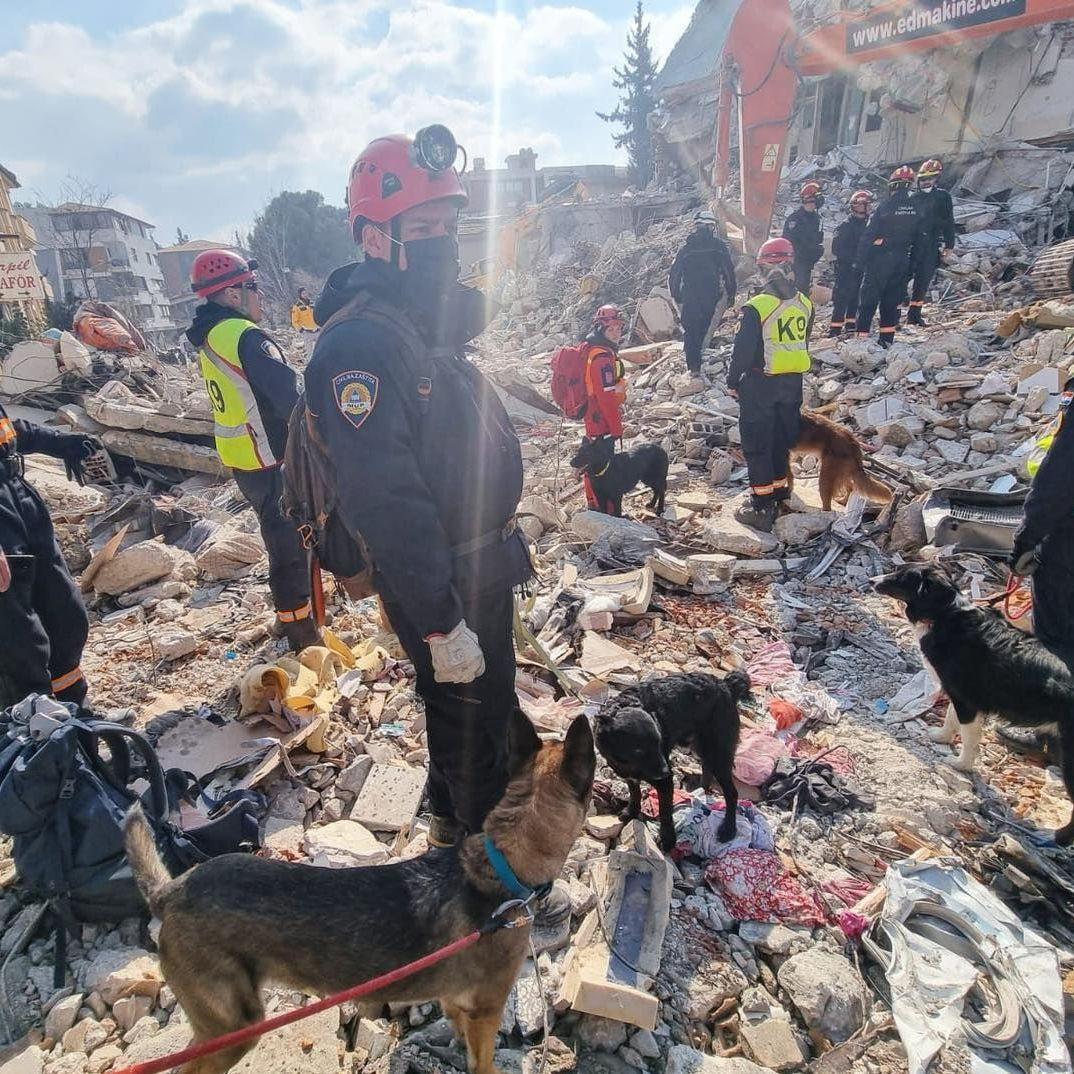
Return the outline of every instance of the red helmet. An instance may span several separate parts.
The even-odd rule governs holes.
[[[193,264],[191,274],[191,290],[200,297],[206,298],[220,291],[253,279],[257,264],[255,259],[247,260],[231,250],[216,249],[200,252]]]
[[[915,174],[912,167],[904,165],[895,169],[891,174],[889,180],[889,187],[895,187],[906,184],[912,184],[915,179]]]
[[[821,185],[815,182],[807,182],[800,189],[799,197],[801,201],[814,200],[821,194]]]
[[[594,324],[602,328],[606,328],[613,324],[625,325],[625,319],[619,307],[613,304],[607,304],[601,306],[596,312],[594,316]]]
[[[870,191],[864,190],[858,190],[853,194],[849,200],[850,207],[853,208],[858,205],[864,205],[867,207],[872,203],[873,197]]]
[[[461,208],[467,203],[467,195],[454,165],[458,147],[451,132],[441,124],[421,129],[413,140],[405,135],[390,135],[375,139],[360,154],[351,168],[347,193],[347,201],[352,234],[357,242],[356,224],[361,219],[377,224],[386,223],[407,210],[443,198],[454,198]]]
[[[943,170],[942,162],[937,159],[933,158],[923,162],[918,170],[917,178],[935,178],[942,174]]]
[[[784,238],[778,237],[767,240],[760,248],[757,255],[757,264],[762,265],[779,265],[786,264],[792,261],[794,252],[792,243]]]

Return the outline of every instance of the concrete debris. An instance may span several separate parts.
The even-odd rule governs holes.
[[[516,518],[538,572],[519,603],[519,702],[543,734],[556,734],[619,690],[647,676],[747,668],[754,683],[737,760],[814,759],[869,793],[876,808],[819,812],[803,802],[765,801],[761,783],[742,794],[737,839],[726,844],[686,829],[693,809],[718,818],[722,801],[703,792],[700,760],[687,749],[674,755],[677,783],[695,797],[678,805],[675,863],[658,851],[645,822],[623,823],[628,790],[602,762],[587,824],[556,884],[571,908],[525,961],[502,1018],[501,1069],[536,1074],[548,1024],[548,1072],[759,1074],[813,1069],[819,1074],[898,1074],[906,1058],[864,951],[847,948],[883,907],[887,871],[899,861],[962,857],[1055,953],[1073,1010],[1074,886],[1069,857],[1038,837],[1069,809],[1053,771],[985,734],[975,783],[951,770],[927,735],[943,717],[910,626],[868,583],[900,558],[940,559],[975,599],[1001,594],[1007,575],[996,559],[961,550],[923,507],[951,488],[979,495],[1025,492],[1027,446],[1055,412],[1074,365],[1074,299],[1061,286],[1074,251],[1045,246],[1066,202],[1070,153],[1012,147],[959,165],[954,200],[961,234],[924,307],[928,327],[902,326],[890,350],[866,339],[825,339],[832,268],[822,260],[814,276],[818,314],[804,404],[846,429],[861,444],[865,470],[893,490],[891,506],[839,501],[821,511],[822,460],[796,454],[794,495],[768,535],[734,520],[750,493],[735,401],[726,390],[735,312],[711,326],[698,379],[686,374],[678,315],[664,287],[700,199],[694,192],[642,191],[571,208],[586,225],[546,235],[548,248],[491,283],[501,313],[477,340],[475,361],[494,379],[519,432],[526,481]],[[48,461],[29,459],[30,477],[50,505],[63,551],[82,574],[92,625],[84,664],[98,710],[147,731],[167,763],[205,779],[210,796],[255,786],[265,792],[264,856],[334,868],[380,864],[427,851],[428,726],[411,667],[374,599],[354,600],[326,585],[331,640],[295,657],[276,636],[265,552],[256,521],[210,447],[213,417],[196,369],[146,353],[124,359],[63,334],[21,344],[0,358],[0,395],[20,384],[18,405],[49,410],[62,425],[102,437],[118,476],[78,490]],[[21,1034],[38,1043],[0,1065],[0,1074],[94,1074],[167,1054],[187,1044],[190,1028],[136,922],[88,926],[68,943],[73,992],[52,989],[54,941],[42,931],[14,950],[31,912],[17,885],[0,898],[0,945]],[[601,303],[622,303],[630,325],[623,447],[658,443],[669,455],[667,509],[655,518],[643,487],[625,495],[621,519],[586,509],[582,485],[568,465],[583,426],[560,418],[550,400],[550,352],[582,337]],[[434,1003],[372,1012],[330,1011],[263,1040],[235,1070],[369,1074],[461,1069],[465,1063]],[[829,235],[847,194],[869,178],[847,154],[795,160],[783,186],[815,173],[834,193],[823,210]],[[908,107],[925,108],[949,77],[915,58],[900,72],[871,64],[864,78]],[[936,1061],[941,1074],[969,1069],[968,1052],[953,1040]],[[289,358],[302,367],[309,344],[287,330],[278,335]],[[305,1002],[298,992],[271,991],[270,1012]],[[738,257],[741,297],[758,282],[747,259]]]

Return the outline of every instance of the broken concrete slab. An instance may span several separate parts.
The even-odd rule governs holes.
[[[690,582],[690,572],[686,560],[673,555],[663,549],[656,548],[647,564],[656,576],[675,585],[684,586]]]
[[[736,1057],[724,1058],[705,1054],[691,1047],[683,1045],[675,1045],[669,1050],[665,1074],[772,1074],[771,1070],[746,1059]]]
[[[583,636],[582,653],[579,663],[583,670],[596,677],[601,678],[617,671],[641,671],[642,661],[632,652],[592,631],[586,631]]]
[[[793,545],[805,543],[824,533],[838,516],[836,512],[821,512],[812,513],[794,513],[781,516],[776,519],[773,531],[778,540],[784,544]]]
[[[737,521],[733,516],[734,511],[740,504],[745,502],[743,497],[729,503],[725,504],[722,511],[704,523],[700,530],[701,539],[716,551],[758,558],[774,551],[779,547],[779,541],[773,535],[750,528]]]
[[[843,956],[826,948],[815,947],[789,958],[780,968],[777,977],[780,987],[785,990],[808,1027],[822,1034],[833,1043],[843,1043],[864,1024],[868,1006],[868,999],[865,986],[855,967]]]
[[[384,863],[389,857],[389,848],[379,842],[369,830],[353,820],[342,820],[309,829],[305,834],[303,844],[314,864],[322,867],[341,868]]]
[[[595,541],[604,533],[609,532],[633,538],[645,542],[650,542],[654,545],[659,542],[659,534],[650,526],[627,519],[604,514],[596,511],[584,510],[576,513],[571,517],[570,527],[573,534],[582,540]]]
[[[642,615],[648,610],[653,591],[654,573],[652,567],[647,566],[631,571],[599,576],[579,581],[576,587],[598,595],[611,597],[618,601],[620,610],[629,615]]]
[[[155,999],[164,983],[158,960],[142,948],[121,947],[101,951],[92,957],[82,968],[82,984],[85,991],[99,993],[104,1002],[110,1006],[123,996],[134,995],[146,995]]]
[[[339,1013],[333,1008],[262,1037],[255,1048],[232,1068],[230,1074],[302,1074],[339,1074],[340,1066],[338,1031],[339,1027]]]
[[[600,904],[585,918],[565,961],[559,996],[564,1004],[582,1012],[629,1023],[650,1030],[656,1029],[659,1003],[650,990],[660,966],[661,950],[668,922],[673,881],[671,867],[642,823],[633,821],[624,831],[618,848],[590,871]],[[614,954],[605,937],[605,927],[614,942]]]
[[[417,814],[427,779],[427,770],[418,767],[374,764],[362,784],[349,817],[371,831],[395,832],[410,829]]]

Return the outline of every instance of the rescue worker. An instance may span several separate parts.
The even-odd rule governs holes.
[[[912,289],[907,320],[907,324],[923,326],[922,308],[927,297],[937,268],[955,244],[955,227],[952,197],[947,191],[937,186],[937,181],[943,170],[942,162],[931,158],[921,165],[917,174],[917,190],[910,196],[915,208],[922,219],[923,237],[913,269]]]
[[[910,197],[909,188],[914,179],[913,168],[901,166],[892,172],[889,181],[889,196],[873,213],[864,231],[858,249],[857,264],[863,272],[857,319],[857,333],[859,337],[868,337],[874,315],[879,305],[879,344],[887,348],[893,344],[899,317],[899,305],[923,241],[922,222]]]
[[[862,272],[857,262],[859,246],[867,224],[872,205],[872,196],[869,191],[859,190],[853,194],[849,202],[850,215],[836,229],[832,244],[832,252],[835,264],[832,317],[829,332],[829,337],[839,337],[845,332],[854,332]]]
[[[392,627],[415,668],[417,690],[425,704],[429,754],[430,843],[440,847],[478,830],[507,785],[508,723],[516,707],[513,590],[533,575],[527,548],[513,521],[524,482],[520,444],[495,390],[463,353],[468,343],[485,328],[489,315],[483,295],[459,284],[458,213],[468,198],[454,165],[458,149],[450,130],[437,124],[410,136],[377,137],[360,153],[349,174],[348,204],[351,232],[365,259],[334,270],[316,304],[316,318],[322,329],[305,376],[306,405],[312,428],[334,466],[336,509],[346,528],[367,550],[375,586]]]
[[[677,254],[670,271],[668,284],[672,297],[679,307],[683,331],[685,360],[689,371],[695,379],[700,376],[703,350],[708,340],[711,323],[734,302],[737,290],[734,265],[728,246],[716,232],[716,218],[710,211],[699,211],[694,218],[695,228]]]
[[[822,203],[821,186],[815,182],[806,182],[799,192],[800,207],[790,214],[785,221],[782,236],[793,244],[794,252],[794,280],[797,290],[808,297],[811,289],[811,279],[813,268],[823,254],[823,226],[818,210]]]
[[[1034,633],[1041,642],[1074,667],[1074,422],[1067,419],[1074,392],[1073,376],[1065,384],[1058,413],[1037,440],[1026,464],[1033,483],[1023,506],[1023,520],[1016,534],[1009,562],[1012,573],[1022,578],[1031,577]],[[1051,750],[1058,744],[1055,736],[1032,729],[1001,726],[998,733],[1012,744]]]
[[[291,323],[293,328],[297,330],[315,332],[318,327],[314,317],[313,304],[305,287],[301,287],[298,292],[296,300],[291,309]]]
[[[196,309],[187,337],[199,351],[201,370],[214,413],[216,446],[221,460],[230,469],[238,487],[257,514],[269,561],[269,583],[280,629],[295,652],[321,642],[320,632],[311,614],[309,559],[295,526],[284,516],[279,503],[283,488],[280,468],[286,444],[288,419],[297,399],[297,379],[276,343],[257,325],[263,315],[255,272],[257,263],[228,250],[209,250],[199,254],[192,268],[192,290],[207,301]]]
[[[38,453],[64,460],[68,475],[82,483],[82,465],[99,447],[94,439],[81,434],[64,433],[18,419],[11,420],[0,403],[0,556],[4,564],[0,577],[0,633],[0,708],[15,704],[32,693],[55,696],[58,700],[82,705],[87,695],[87,684],[80,664],[88,633],[88,619],[79,588],[69,572],[56,539],[49,511],[38,492],[24,479],[23,455]]]
[[[586,406],[584,414],[585,434],[588,439],[607,438],[610,442],[623,437],[622,407],[626,397],[626,391],[623,362],[618,358],[619,345],[625,326],[623,315],[616,305],[603,305],[596,311],[591,332],[585,338],[587,349],[585,372]],[[587,472],[583,478],[588,505],[595,510],[605,510],[593,489]],[[614,444],[608,445],[614,452]]]
[[[790,497],[790,453],[798,437],[803,391],[803,376],[812,366],[807,344],[813,328],[814,308],[810,299],[796,289],[792,276],[794,251],[790,241],[777,237],[762,244],[756,259],[765,281],[762,291],[744,305],[728,373],[728,388],[739,401],[741,445],[748,465],[751,503],[735,512],[737,520],[756,529],[771,533],[780,503]]]

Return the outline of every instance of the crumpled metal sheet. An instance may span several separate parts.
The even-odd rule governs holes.
[[[887,874],[888,897],[878,925],[895,951],[887,977],[891,988],[893,1014],[908,1057],[910,1074],[923,1074],[942,1046],[950,1041],[967,1043],[973,1057],[973,1071],[988,1074],[1020,1069],[1032,1074],[1072,1074],[1071,1060],[1063,1042],[1064,1006],[1058,954],[1054,946],[1028,926],[961,867],[941,862],[919,863],[907,860],[892,865]],[[1014,1043],[1007,1049],[987,1050],[969,1043],[971,1033],[962,1009],[972,986],[985,970],[956,949],[964,945],[951,930],[952,943],[949,947],[913,930],[914,905],[924,900],[957,914],[981,935],[981,947],[993,973],[1012,991],[1021,1010],[1020,1032]]]

